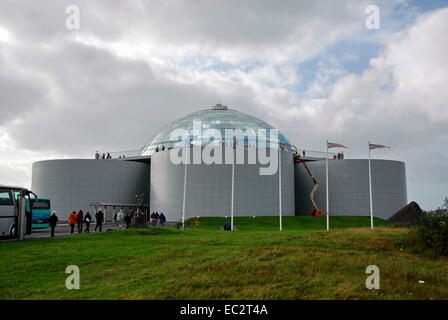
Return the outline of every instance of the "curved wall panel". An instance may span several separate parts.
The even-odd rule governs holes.
[[[368,168],[368,159],[342,159],[340,160],[329,160],[329,193],[330,215],[337,215],[366,216],[370,215]],[[388,160],[371,160],[372,177],[373,209],[374,216],[386,219],[407,204],[406,170],[404,162]],[[305,170],[302,164],[295,164],[296,215],[308,215],[312,207],[309,197],[313,184],[311,179]],[[321,183],[314,197],[321,209],[325,212],[326,208],[326,174],[325,161],[311,161],[307,163],[312,172]]]
[[[186,206],[186,218],[198,216],[218,216],[222,217],[231,215],[231,184],[232,166],[228,164],[188,164],[187,169]],[[246,216],[279,215],[279,185],[278,172],[274,175],[259,175],[260,164],[235,164],[234,216]],[[151,211],[164,212],[169,221],[179,221],[182,215],[184,176],[185,165],[174,165],[170,160],[169,151],[153,153],[151,160],[151,172],[150,201]],[[282,152],[282,209],[283,215],[294,215],[294,166],[291,153]]]
[[[52,208],[58,211],[59,218],[65,220],[70,212],[80,210],[93,212],[93,208],[89,207],[89,203],[97,201],[110,203],[131,204],[136,203],[135,195],[139,193],[145,193],[145,204],[149,199],[149,164],[144,163],[120,160],[68,159],[70,160],[54,160],[40,161],[33,164],[32,177],[32,190],[41,197],[47,197],[51,199]],[[112,210],[107,212],[107,219],[111,220]]]

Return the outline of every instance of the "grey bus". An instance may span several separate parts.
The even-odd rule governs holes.
[[[19,203],[21,197],[29,197],[29,195],[33,193],[25,188],[0,185],[0,237],[9,237],[14,238],[18,237],[19,219]],[[26,221],[25,226],[25,234],[31,234],[32,218],[32,212],[28,210],[25,210]]]

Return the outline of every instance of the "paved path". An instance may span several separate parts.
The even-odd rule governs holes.
[[[77,230],[77,226],[75,226],[75,230],[73,234],[70,234],[70,226],[66,223],[58,224],[55,230],[55,237],[75,236],[79,234]],[[24,240],[29,240],[45,238],[50,238],[50,228],[46,228],[44,229],[34,229],[31,235],[26,235]],[[109,230],[116,230],[117,228],[114,223],[108,222],[102,225],[102,232]],[[95,233],[95,228],[96,224],[91,224],[89,229],[91,233]],[[16,239],[0,239],[0,243],[1,242],[19,241]],[[175,225],[175,222],[167,222],[165,226],[170,226]],[[85,227],[83,224],[83,234],[85,229]],[[148,223],[148,227],[150,226]]]

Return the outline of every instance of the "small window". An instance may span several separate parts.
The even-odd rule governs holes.
[[[14,205],[10,190],[4,189],[0,189],[0,205]]]

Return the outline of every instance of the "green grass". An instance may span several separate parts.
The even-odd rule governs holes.
[[[309,216],[286,216],[282,218],[283,231],[291,231],[303,233],[313,231],[326,230],[326,216],[315,217]],[[238,231],[279,231],[279,217],[261,217],[234,217],[234,224]],[[355,228],[370,227],[370,217],[340,216],[330,218],[330,229],[349,228]],[[230,221],[230,218],[212,217],[198,218],[201,224],[199,229],[212,231],[220,230],[222,226],[226,221]],[[391,226],[392,224],[381,219],[374,218],[374,225],[380,227]],[[189,227],[194,229],[196,219],[192,218],[187,221]]]
[[[400,249],[395,244],[395,239],[409,231],[404,228],[390,228],[388,223],[377,220],[375,224],[384,226],[373,230],[368,229],[370,219],[363,217],[333,217],[330,222],[335,230],[321,231],[325,226],[325,217],[284,217],[284,232],[278,232],[278,217],[235,218],[238,231],[232,232],[219,230],[225,219],[215,218],[200,218],[201,224],[197,228],[192,218],[188,231],[182,231],[171,228],[161,228],[141,229],[131,229],[52,239],[31,240],[23,242],[0,243],[0,299],[7,299],[432,299],[448,299],[448,258],[432,259]],[[69,265],[78,265],[81,273],[81,290],[67,290],[65,286],[65,268]],[[378,265],[381,271],[381,290],[369,290],[365,289],[366,267],[372,264]],[[339,229],[346,226],[350,229]]]

